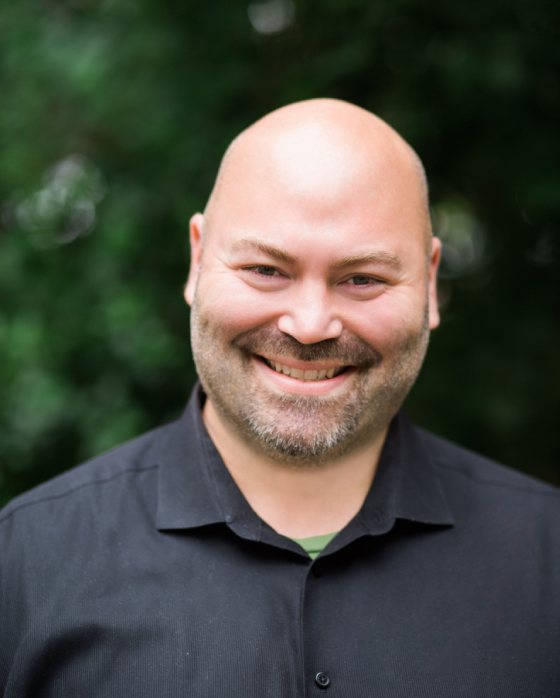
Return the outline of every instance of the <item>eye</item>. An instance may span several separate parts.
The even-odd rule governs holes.
[[[387,280],[367,274],[352,274],[339,280],[339,288],[351,297],[357,300],[368,300],[378,296],[385,291],[388,283]]]
[[[357,275],[352,277],[349,281],[352,285],[357,286],[367,286],[378,281],[371,277],[363,275]]]
[[[375,286],[384,283],[377,278],[371,276],[365,275],[354,275],[346,279],[345,283],[354,287],[364,287],[366,288]]]
[[[259,290],[274,291],[284,287],[290,276],[284,271],[275,266],[266,264],[252,264],[250,265],[244,265],[240,267],[240,271],[246,283]]]
[[[251,265],[253,266],[244,267],[244,270],[251,272],[258,276],[263,277],[267,277],[271,278],[278,277],[282,276],[281,272],[273,266],[265,265]]]

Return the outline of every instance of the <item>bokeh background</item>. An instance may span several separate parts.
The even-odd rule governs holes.
[[[535,476],[560,484],[558,422],[560,386],[559,356],[560,116],[560,4],[554,0],[472,0],[466,4],[437,0],[214,0],[205,4],[174,0],[5,0],[0,11],[0,501],[178,414],[195,379],[188,344],[188,314],[181,297],[188,263],[187,226],[190,214],[204,206],[222,151],[237,132],[264,113],[287,102],[315,96],[343,97],[378,113],[405,135],[425,161],[431,186],[434,222],[446,245],[440,287],[444,323],[434,335],[428,361],[407,407],[418,423]]]

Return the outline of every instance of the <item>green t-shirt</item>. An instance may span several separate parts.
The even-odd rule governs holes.
[[[293,540],[303,548],[307,552],[311,559],[315,559],[337,534],[338,532],[303,538],[294,538]]]

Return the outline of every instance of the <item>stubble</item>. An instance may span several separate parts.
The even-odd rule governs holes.
[[[427,349],[429,335],[427,308],[420,328],[396,339],[393,345],[382,354],[363,340],[346,331],[340,337],[305,346],[273,327],[263,327],[242,333],[229,340],[213,324],[206,313],[194,302],[191,316],[191,335],[194,359],[203,388],[220,418],[235,429],[250,446],[272,459],[293,467],[318,467],[327,461],[341,457],[379,437],[403,403],[419,372]],[[255,376],[254,357],[268,355],[306,361],[331,361],[353,367],[348,389],[335,396],[309,396],[272,392]]]

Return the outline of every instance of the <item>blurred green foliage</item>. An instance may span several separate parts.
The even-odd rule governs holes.
[[[218,0],[209,3],[145,0],[21,0],[0,5],[0,214],[0,497],[2,501],[98,452],[176,415],[195,380],[188,345],[188,315],[181,296],[188,262],[187,224],[190,214],[204,206],[223,148],[240,129],[271,109],[294,100],[328,95],[353,101],[380,114],[405,135],[423,157],[429,173],[436,226],[447,244],[441,282],[444,323],[434,336],[429,359],[407,408],[421,424],[535,475],[560,483],[559,449],[556,434],[560,387],[558,364],[560,172],[560,5],[550,0],[483,0],[454,4],[438,0],[269,0],[247,3]]]

